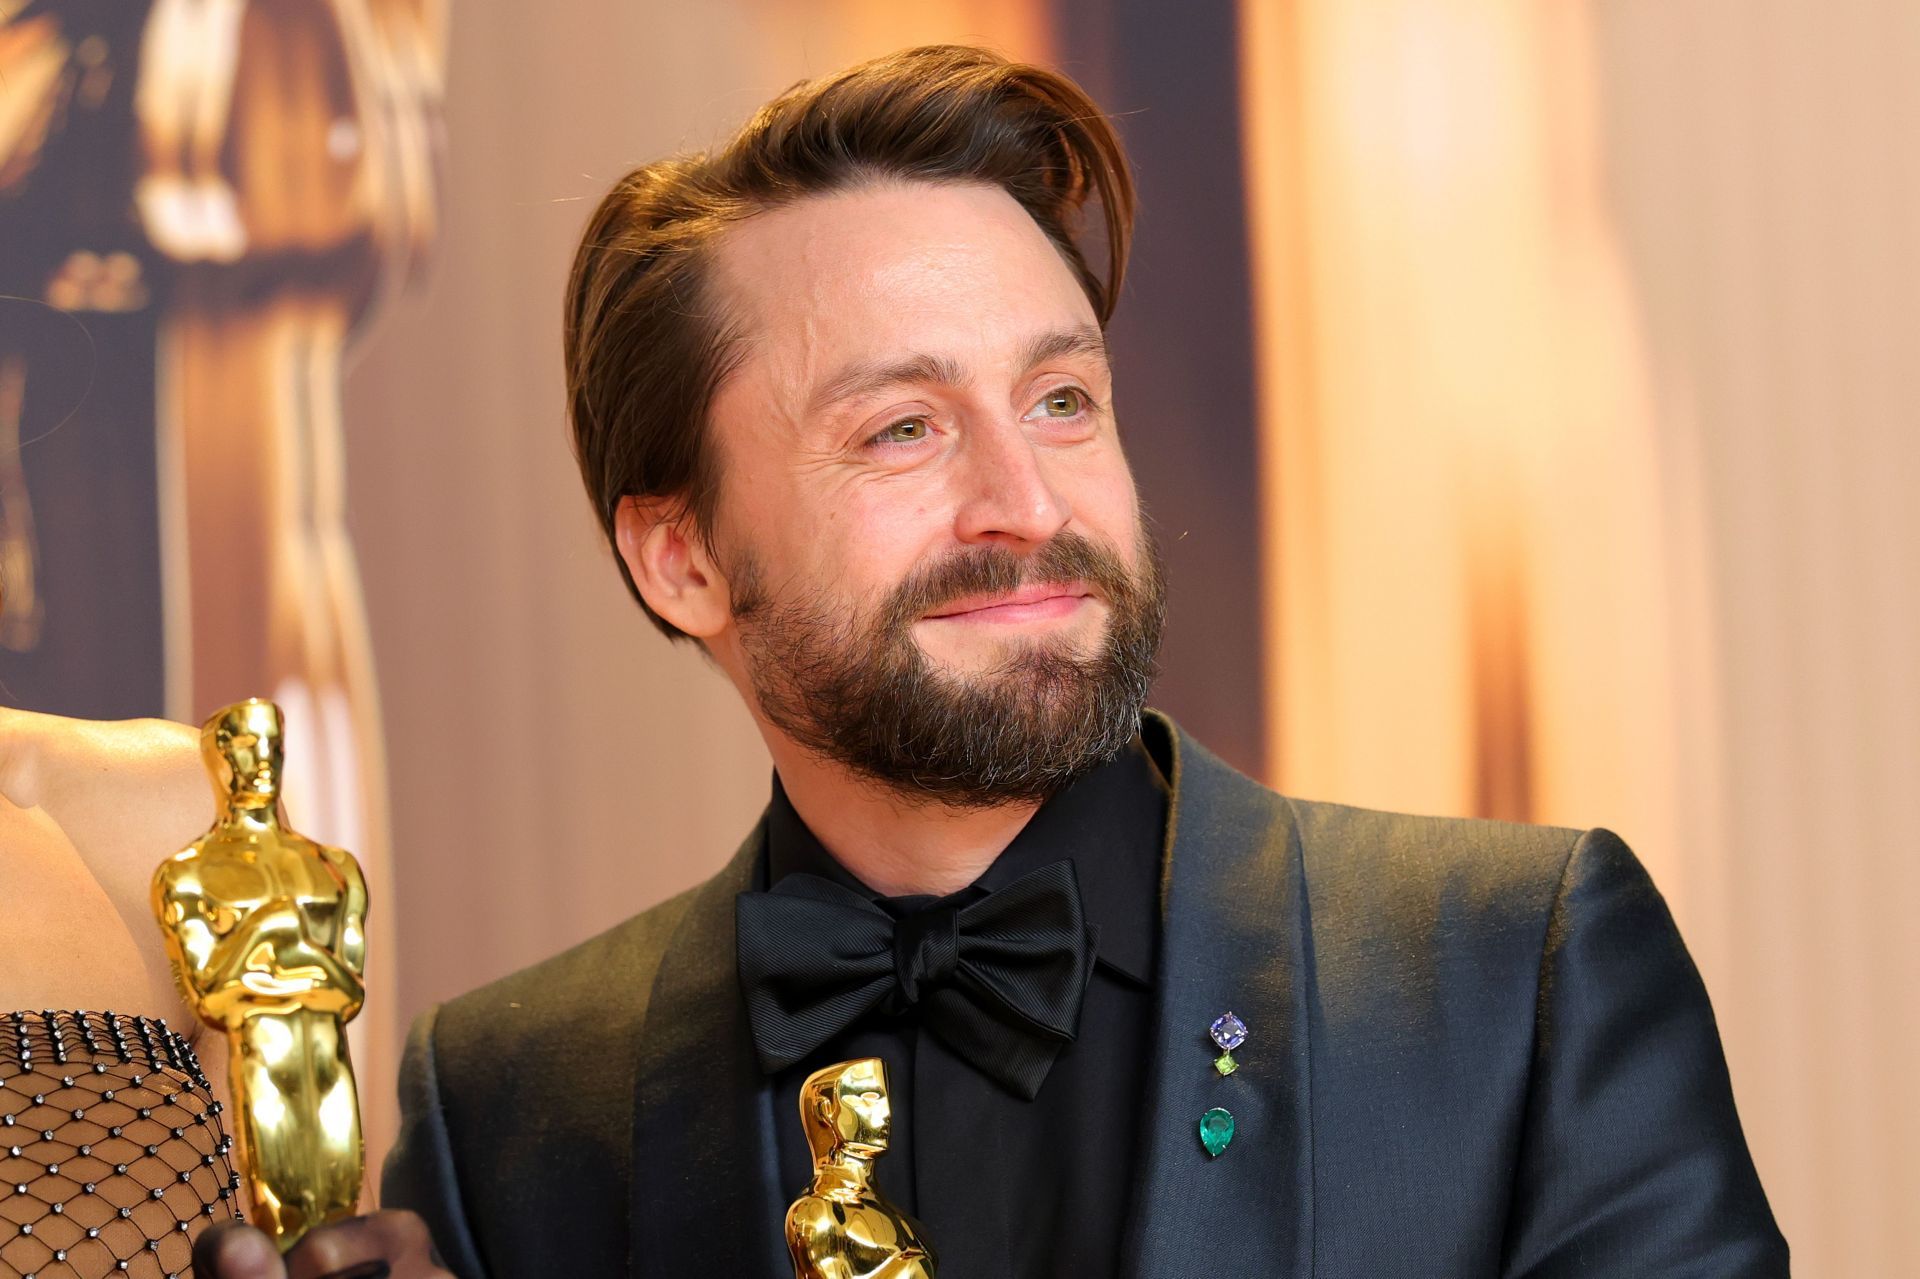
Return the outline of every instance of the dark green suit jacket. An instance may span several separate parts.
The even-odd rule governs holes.
[[[1708,998],[1659,894],[1627,847],[1612,833],[1397,815],[1287,799],[1238,774],[1160,716],[1148,714],[1145,739],[1172,780],[1154,1052],[1129,1229],[1128,1274],[1139,1279],[1436,1276],[1786,1276],[1788,1260],[1744,1143]],[[413,1028],[401,1073],[402,1136],[386,1165],[383,1201],[424,1214],[451,1269],[463,1276],[790,1276],[780,1232],[786,1202],[802,1188],[776,1185],[771,1091],[756,1066],[734,964],[734,896],[753,884],[765,824],[717,877],[562,955],[424,1014]],[[1216,1077],[1203,1028],[1229,1007],[1256,1029],[1233,1076]],[[1203,1153],[1195,1123],[1213,1105],[1233,1111],[1238,1134],[1218,1160]]]

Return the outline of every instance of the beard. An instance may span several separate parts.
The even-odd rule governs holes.
[[[1137,523],[1140,568],[1131,573],[1112,550],[1072,531],[1059,533],[1036,551],[1018,554],[996,544],[962,549],[919,567],[872,610],[834,612],[814,598],[775,597],[755,556],[740,554],[727,574],[736,586],[733,614],[749,676],[764,717],[797,744],[908,799],[962,809],[1044,799],[1113,758],[1134,738],[1153,677],[1166,609],[1163,561],[1144,516]],[[970,596],[1004,594],[1029,583],[1084,581],[1109,603],[1109,622],[1096,651],[1082,655],[1068,639],[1009,637],[1006,656],[987,670],[965,674],[937,668],[914,640],[913,624],[941,605]]]

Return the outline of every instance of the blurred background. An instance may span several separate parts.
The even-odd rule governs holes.
[[[1117,117],[1142,188],[1134,268],[1112,333],[1122,429],[1170,562],[1173,614],[1156,702],[1245,771],[1306,798],[1619,830],[1662,885],[1712,992],[1748,1137],[1803,1275],[1917,1275],[1920,1241],[1901,1221],[1920,1200],[1920,948],[1911,941],[1920,885],[1920,553],[1920,416],[1909,402],[1920,357],[1920,6],[1901,0],[965,0],[710,0],[702,5],[570,0],[507,9],[421,0],[0,1],[0,294],[0,501],[0,694],[6,704],[87,717],[200,717],[239,696],[274,695],[290,713],[289,802],[300,829],[358,851],[376,879],[378,984],[364,1024],[362,1078],[391,1078],[395,1036],[424,1007],[573,943],[712,873],[765,803],[770,766],[736,695],[690,651],[670,649],[629,601],[581,494],[566,442],[559,351],[560,290],[580,226],[598,197],[634,164],[715,141],[790,82],[915,42],[967,40],[1066,70]],[[371,1140],[391,1132],[391,1099],[368,1085]]]

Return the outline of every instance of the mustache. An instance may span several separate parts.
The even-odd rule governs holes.
[[[1116,553],[1075,531],[1061,531],[1034,552],[1016,553],[1000,545],[968,547],[944,555],[916,570],[890,592],[882,612],[889,629],[908,625],[942,605],[971,596],[1003,594],[1032,583],[1079,581],[1089,584],[1116,606],[1136,594],[1136,584]]]

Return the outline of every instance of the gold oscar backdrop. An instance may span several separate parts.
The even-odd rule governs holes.
[[[382,897],[391,871],[380,710],[355,553],[346,528],[340,386],[346,357],[385,297],[417,271],[434,236],[440,172],[440,109],[447,7],[442,0],[170,0],[112,6],[0,3],[0,199],[13,199],[36,238],[5,272],[9,290],[98,326],[94,371],[119,418],[152,423],[149,470],[161,657],[159,704],[115,710],[197,722],[211,709],[260,692],[285,707],[297,772],[286,801],[298,824],[323,842],[355,849]],[[0,641],[28,656],[50,605],[34,511],[89,501],[92,464],[62,492],[35,494],[31,474],[0,464],[0,560],[7,586]],[[391,913],[376,917],[367,1014],[354,1026],[363,1068],[388,1078],[397,1058]],[[0,430],[20,431],[20,401],[36,389],[32,346],[9,342],[0,357]],[[386,1088],[367,1096],[368,1145],[378,1152],[395,1122]],[[49,678],[36,709],[100,713]],[[124,342],[117,316],[138,317]],[[123,386],[128,364],[147,375]]]

